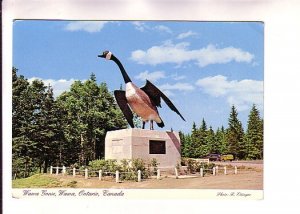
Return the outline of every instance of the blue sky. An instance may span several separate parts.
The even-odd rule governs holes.
[[[167,129],[181,130],[185,132],[189,132],[194,121],[199,125],[203,117],[207,124],[215,129],[223,125],[227,128],[230,109],[232,104],[236,106],[239,114],[239,118],[246,129],[249,110],[255,103],[263,117],[263,67],[264,27],[262,22],[201,22],[149,21],[83,21],[16,21],[14,25],[13,50],[13,65],[19,69],[19,73],[31,81],[36,78],[41,79],[47,84],[49,83],[53,86],[56,96],[68,89],[74,80],[87,80],[91,73],[95,73],[98,82],[107,82],[110,90],[118,89],[123,82],[122,77],[116,64],[96,56],[106,50],[110,50],[123,64],[134,83],[139,86],[143,86],[147,78],[166,93],[185,118],[186,122],[182,121],[180,117],[164,105],[159,111]]]

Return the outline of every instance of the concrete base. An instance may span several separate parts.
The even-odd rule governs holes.
[[[105,159],[115,159],[119,161],[123,159],[134,159],[139,158],[143,159],[146,163],[150,163],[151,158],[155,158],[159,163],[158,167],[175,167],[179,163],[180,165],[180,140],[178,132],[165,131],[151,130],[139,129],[133,128],[135,129],[125,129],[114,131],[108,131],[105,140]]]

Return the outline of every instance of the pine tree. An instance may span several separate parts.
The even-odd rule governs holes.
[[[208,133],[207,126],[205,121],[203,117],[201,125],[199,129],[200,144],[199,144],[197,157],[199,158],[207,156],[209,153],[209,148],[207,139]]]
[[[203,117],[200,127],[197,129],[195,122],[193,124],[191,138],[191,153],[190,153],[193,158],[200,158],[205,156],[209,153],[207,143],[207,126],[205,121]]]
[[[56,101],[58,108],[59,112],[57,112],[61,120],[61,126],[62,124],[61,130],[63,130],[62,137],[63,141],[59,141],[59,149],[58,164],[70,165],[75,163],[79,163],[79,158],[81,154],[81,130],[79,126],[80,124],[79,119],[76,115],[75,110],[76,108],[74,103],[73,97],[71,97],[69,92],[64,92],[58,97]]]
[[[186,153],[186,147],[188,146],[186,142],[184,133],[180,131],[179,132],[179,136],[181,144],[181,157],[186,157],[185,151]]]
[[[63,139],[61,119],[59,114],[59,110],[54,99],[53,90],[50,84],[46,89],[45,98],[42,105],[41,111],[41,115],[38,125],[39,132],[38,141],[40,146],[39,147],[41,150],[41,155],[39,156],[40,162],[40,167],[44,166],[43,167],[43,172],[46,173],[49,166],[50,165],[58,162],[62,164],[60,153],[60,148],[61,142],[65,139]]]
[[[14,177],[27,177],[34,170],[34,166],[32,158],[36,155],[36,143],[30,139],[31,132],[30,131],[31,122],[33,118],[33,113],[34,109],[31,100],[31,96],[29,82],[22,75],[20,76],[17,75],[18,70],[14,67],[12,70],[12,125],[12,169]]]
[[[188,152],[190,156],[190,158],[196,158],[198,156],[198,152],[200,144],[200,137],[199,132],[198,130],[195,122],[193,122],[192,129],[191,138],[190,151]]]
[[[182,157],[193,157],[192,154],[193,149],[192,144],[192,138],[190,134],[186,134],[188,135],[185,135],[185,144],[183,154],[185,155]]]
[[[234,105],[233,105],[231,109],[231,112],[229,118],[228,128],[227,133],[227,137],[229,148],[229,152],[233,154],[236,158],[242,159],[245,157],[244,150],[244,144],[243,139],[244,133],[243,128],[241,123],[238,119],[238,114],[236,109]]]
[[[260,117],[259,112],[255,105],[253,105],[249,115],[247,126],[247,131],[244,139],[246,147],[246,158],[249,159],[263,159],[263,121]]]
[[[228,142],[226,132],[223,126],[222,125],[221,129],[219,128],[217,129],[215,137],[216,141],[216,147],[217,147],[219,152],[217,153],[223,154],[227,154],[229,153]]]
[[[207,132],[207,138],[206,136],[207,143],[207,147],[208,153],[219,153],[219,148],[217,143],[216,140],[215,134],[211,126],[210,126],[208,131]]]

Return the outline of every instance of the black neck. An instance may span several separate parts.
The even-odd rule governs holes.
[[[131,80],[128,75],[120,61],[114,56],[112,54],[111,59],[112,60],[113,60],[118,66],[122,74],[123,78],[125,82],[126,83],[131,82]]]

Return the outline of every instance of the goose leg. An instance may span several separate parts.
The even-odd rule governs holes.
[[[150,130],[154,130],[153,125],[153,120],[150,120]]]
[[[143,121],[142,128],[143,129],[145,129],[145,121]]]

